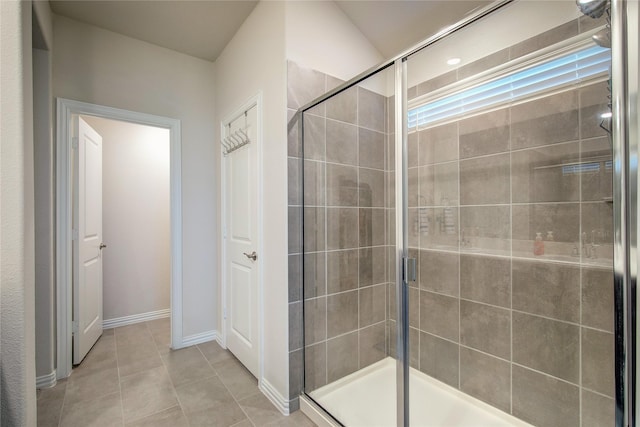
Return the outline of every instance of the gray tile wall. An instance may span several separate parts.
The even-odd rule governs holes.
[[[607,82],[600,82],[428,129],[419,129],[409,134],[409,244],[418,260],[419,278],[410,291],[411,364],[417,369],[532,424],[542,426],[572,426],[613,425],[614,374],[611,171],[611,148],[605,132],[598,126],[607,103]],[[414,87],[409,92],[418,96],[506,61],[576,35],[590,23],[576,20],[505,50]],[[537,256],[532,252],[536,233],[542,233],[545,255]],[[571,170],[575,164],[592,164],[594,170]],[[389,329],[395,329],[394,305],[390,306]]]

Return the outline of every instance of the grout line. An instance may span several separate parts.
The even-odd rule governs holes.
[[[460,207],[461,201],[461,164],[462,162],[460,158],[460,122],[459,120],[455,122],[456,124],[456,132],[457,158],[456,162],[457,182],[457,231],[458,237],[457,241],[458,265],[457,277],[458,283],[457,293],[458,313],[458,338],[457,342],[458,358],[458,368],[457,372],[458,376],[458,382],[457,389],[461,389],[462,379],[461,370],[462,364],[461,360],[462,338],[462,309],[461,286],[461,264],[460,260],[461,244],[460,242],[462,234],[461,222],[462,210]],[[434,182],[435,180],[435,165],[434,167]],[[457,78],[457,68],[456,70],[456,80]]]
[[[582,376],[583,364],[582,355],[583,351],[582,332],[582,327],[578,331],[578,382],[579,386],[578,407],[578,414],[579,426],[583,425],[582,413],[583,411],[583,380]],[[580,264],[583,265],[582,255],[582,248],[584,244],[582,241],[583,200],[582,187],[583,177],[579,174],[578,185],[578,189],[580,205],[579,204],[578,245],[578,250],[580,257]],[[581,90],[577,90],[576,97],[577,95],[578,125],[578,161],[582,165],[582,144],[581,140],[582,134],[582,124],[581,97]],[[582,315],[582,300],[583,278],[583,268],[581,267],[579,273],[579,293],[578,291],[579,300],[578,304],[579,308],[578,316],[580,326],[583,322]],[[580,22],[578,19],[578,28]]]
[[[255,425],[250,417],[234,394],[231,391],[227,385],[223,380],[218,374],[211,363],[207,358],[199,347],[196,344],[195,346],[203,357],[209,366],[214,372],[216,377],[219,379],[222,384],[234,401],[245,415],[247,420],[254,426]],[[238,424],[246,420],[242,420],[235,424]],[[228,352],[230,350],[226,349],[224,350]],[[259,390],[258,386],[255,387]],[[250,395],[245,398],[251,397]],[[243,400],[245,399],[240,399]]]
[[[118,355],[118,347],[117,332],[119,328],[114,328],[114,343],[116,359],[116,363],[118,375],[118,388],[120,396],[120,405],[122,421],[123,425],[125,424],[124,409],[124,402],[122,390],[122,377],[120,374],[120,363]]]
[[[181,403],[178,398],[175,386],[166,366],[164,360],[159,352],[157,344],[153,336],[153,332],[151,330],[149,326],[149,321],[143,322],[146,327],[148,333],[154,343],[155,350],[161,361],[162,365],[171,385],[172,390],[177,402],[184,414]],[[123,415],[123,424],[124,422],[124,401],[122,393],[122,378],[119,374],[119,383],[121,400],[121,404]],[[138,421],[156,414],[168,409],[170,408],[165,408],[158,411],[148,414],[141,416],[130,421],[131,422]],[[151,370],[157,368],[150,368],[125,376],[125,378],[131,376],[139,374],[142,372]],[[120,368],[118,362],[118,373]],[[116,342],[116,352],[117,350],[117,340]],[[186,419],[186,413],[185,416]]]
[[[541,206],[567,206],[583,204],[588,205],[602,205],[608,203],[604,200],[585,200],[583,201],[577,200],[563,201],[536,201],[524,202],[502,203],[474,204],[437,205],[436,204],[414,205],[407,206],[409,210],[416,210],[420,208],[432,209],[453,208],[490,208],[516,206],[522,207]],[[382,205],[372,206],[335,205],[305,205],[304,208],[311,208],[354,209],[358,208],[361,209],[382,210],[386,209],[393,210],[393,208],[389,208]],[[291,208],[303,208],[301,204],[286,205]]]
[[[512,142],[513,134],[512,109],[508,107],[508,113],[509,135],[508,141],[509,149],[509,161],[510,175],[509,179],[510,183],[509,195],[510,199],[510,227],[511,235],[510,244],[509,267],[509,316],[510,322],[509,327],[510,331],[509,362],[509,413],[513,415],[513,341],[514,343],[513,334],[513,263],[514,259],[513,252],[513,189],[512,181],[513,177],[513,159]]]
[[[360,208],[361,184],[360,151],[360,113],[359,109],[360,87],[357,87],[356,92],[356,149],[356,161],[357,167],[356,172],[357,176],[356,177],[357,183],[356,187],[357,191],[357,198],[356,200],[358,208]],[[361,360],[360,353],[360,330],[361,326],[360,321],[360,293],[359,289],[356,295],[357,315],[356,323],[358,328],[357,333],[357,348],[355,349],[356,357],[356,366],[361,370],[360,361]],[[358,290],[360,287],[360,249],[358,249],[357,274],[356,279]],[[360,214],[358,214],[357,219],[358,241],[358,247],[361,246],[360,223]],[[373,203],[373,193],[372,195],[372,205]],[[373,241],[373,236],[371,236],[371,241]]]
[[[327,150],[327,132],[326,103],[325,106],[324,131],[323,140],[324,138],[324,153],[323,157],[325,165],[324,166],[324,183],[323,187],[325,211],[327,212],[326,206],[328,205],[328,168],[326,164]],[[329,358],[327,342],[328,334],[328,305],[325,299],[324,316],[325,316],[324,339],[320,341],[324,343],[325,368],[323,385],[328,384]],[[325,251],[328,251],[328,239],[329,235],[328,228],[328,216],[325,212],[324,222],[324,247]],[[325,260],[324,266],[325,270],[324,281],[324,291],[326,297],[329,288],[328,281],[328,265],[327,254],[325,253]],[[327,80],[325,76],[325,87],[327,83]]]

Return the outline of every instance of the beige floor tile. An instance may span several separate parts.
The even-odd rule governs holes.
[[[178,404],[174,389],[171,383],[164,367],[159,367],[128,376],[121,379],[121,386],[124,418],[125,422],[130,422],[172,407]]]
[[[121,336],[137,334],[143,332],[149,332],[149,328],[146,322],[143,322],[130,325],[114,328],[114,332],[116,336]]]
[[[92,354],[108,352],[115,352],[116,339],[114,334],[106,334],[103,332],[102,336],[99,338],[92,348],[87,356],[88,358]]]
[[[148,328],[152,334],[158,332],[170,331],[170,326],[171,322],[169,317],[158,319],[148,321],[147,324]]]
[[[192,382],[176,388],[176,392],[181,405],[186,414],[230,403],[234,401],[233,397],[218,377],[215,376],[201,381]]]
[[[316,424],[314,423],[300,411],[297,411],[292,414],[281,419],[271,422],[266,426],[270,427],[316,427]]]
[[[241,421],[246,419],[246,415],[235,401],[226,404],[212,408],[205,409],[197,412],[192,413],[187,415],[191,427],[228,427],[236,424]]]
[[[191,382],[214,376],[215,372],[196,346],[169,352],[161,357],[168,371],[172,381],[175,387]]]
[[[85,375],[97,373],[101,371],[117,368],[117,362],[115,340],[115,336],[102,336],[89,352],[81,363],[81,364],[73,368],[72,376],[76,377],[80,377]]]
[[[177,405],[170,408],[143,418],[125,425],[128,427],[189,427],[188,421],[179,405]]]
[[[115,329],[115,333],[116,343],[118,347],[140,344],[146,341],[152,341],[151,332],[146,323],[140,323],[138,324],[130,325],[118,328]]]
[[[66,381],[62,381],[57,384],[54,387],[38,390],[37,407],[37,423],[38,427],[58,427],[66,390]]]
[[[171,335],[169,331],[163,332],[157,332],[152,334],[153,339],[155,343],[157,350],[161,355],[169,353],[171,350]]]
[[[49,399],[45,400],[38,400],[37,405],[37,427],[58,427],[62,410],[64,399]]]
[[[118,344],[117,350],[118,354],[118,363],[126,363],[132,360],[138,360],[157,353],[158,351],[151,335],[149,335],[138,341],[133,341],[126,344]]]
[[[120,393],[113,393],[93,400],[83,401],[72,403],[65,402],[62,412],[60,427],[118,427],[123,426],[122,409]]]
[[[112,328],[108,329],[103,329],[103,336],[114,336],[115,334],[115,328]]]
[[[56,399],[63,398],[66,391],[67,379],[60,379],[62,380],[57,380],[56,385],[53,387],[38,389],[37,398],[38,400],[45,399]]]
[[[99,397],[119,391],[118,372],[116,368],[112,368],[84,375],[76,376],[72,373],[67,382],[65,399],[67,403],[72,403],[99,398]]]
[[[133,348],[147,348],[149,347],[153,348],[154,343],[152,334],[147,330],[146,331],[142,331],[124,335],[115,335],[116,343],[118,351],[124,350],[128,347]]]
[[[233,358],[233,356],[228,350],[224,349],[215,341],[210,341],[205,343],[199,344],[197,346],[201,351],[207,360],[212,364]]]
[[[63,426],[101,427],[120,426],[126,421],[128,426],[179,427],[187,426],[242,427],[268,426],[273,427],[311,427],[315,425],[299,411],[286,418],[259,391],[256,379],[232,354],[213,341],[177,351],[170,351],[170,319],[160,319],[106,331],[68,381],[60,381],[55,388],[38,390],[38,426],[44,427]]]
[[[214,369],[225,385],[236,399],[238,400],[260,393],[257,387],[257,381],[247,369],[234,358],[212,364]]]
[[[271,423],[278,422],[282,422],[286,417],[262,394],[256,394],[245,399],[239,400],[239,403],[242,408],[256,427],[266,426]]]
[[[148,355],[140,354],[139,357],[135,356],[128,358],[123,361],[118,360],[118,366],[120,378],[124,378],[128,376],[133,375],[145,371],[158,368],[163,367],[162,361],[157,351]]]

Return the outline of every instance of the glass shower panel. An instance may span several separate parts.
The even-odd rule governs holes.
[[[458,425],[612,426],[614,422],[613,252],[612,153],[609,131],[610,103],[609,81],[610,49],[594,43],[592,35],[606,27],[606,12],[599,20],[582,15],[574,2],[514,2],[407,58],[409,179],[408,188],[409,247],[419,261],[418,281],[409,284],[410,367],[410,425]]]
[[[304,275],[304,389],[306,394],[344,425],[374,425],[382,420],[387,425],[395,425],[395,364],[393,360],[395,313],[395,268],[395,227],[394,170],[393,71],[388,68],[334,95],[303,113]],[[342,82],[327,75],[328,91]]]
[[[385,425],[395,425],[395,363],[392,358],[394,353],[395,296],[395,229],[394,152],[395,148],[394,83],[392,69],[383,69],[374,75],[341,91],[303,113],[304,240],[304,389],[306,394],[344,425],[370,425],[385,419]],[[342,83],[337,79],[326,75],[327,91]]]

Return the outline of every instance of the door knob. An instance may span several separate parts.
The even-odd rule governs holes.
[[[252,261],[256,261],[257,257],[257,253],[254,251],[250,254],[242,252],[248,258],[254,260]]]
[[[99,246],[99,249],[102,250],[102,249],[107,247],[107,245],[103,243],[102,242]]]

